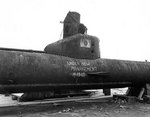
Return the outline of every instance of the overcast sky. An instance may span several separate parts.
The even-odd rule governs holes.
[[[87,26],[89,35],[97,36],[100,40],[101,58],[121,59],[134,60],[139,60],[143,61],[146,60],[150,60],[150,0],[52,0],[0,0],[0,47],[15,48],[28,49],[39,50],[43,50],[46,45],[50,43],[54,42],[60,39],[60,35],[63,29],[60,21],[63,21],[68,11],[75,11],[81,13],[81,22]]]

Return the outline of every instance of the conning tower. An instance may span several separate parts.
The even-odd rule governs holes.
[[[65,38],[79,33],[83,34],[87,33],[87,29],[85,25],[81,23],[80,22],[80,14],[76,12],[68,12],[68,13],[64,21],[63,30],[63,36],[64,40]]]
[[[99,41],[99,40],[97,37],[85,34],[87,33],[87,29],[85,25],[84,27],[84,24],[80,23],[80,14],[76,12],[69,12],[66,17],[64,21],[63,35],[63,39],[51,44],[47,45],[44,50],[45,50],[45,52],[49,54],[53,54],[58,55],[65,56],[73,58],[82,59],[96,59],[100,58]]]

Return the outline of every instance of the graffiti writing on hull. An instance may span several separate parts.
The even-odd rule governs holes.
[[[68,65],[71,71],[72,71],[71,74],[73,77],[85,77],[87,72],[92,72],[97,70],[97,67],[93,66],[88,62],[84,61],[83,62],[73,61],[67,61],[67,67]]]

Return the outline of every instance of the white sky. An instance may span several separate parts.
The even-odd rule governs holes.
[[[62,25],[59,21],[63,21],[68,11],[78,11],[81,15],[81,23],[83,23],[87,26],[88,30],[88,34],[96,36],[100,39],[100,43],[101,55],[102,58],[120,59],[135,60],[150,60],[150,0],[52,0],[0,0],[0,47],[16,48],[27,49],[39,50],[43,50],[46,45],[50,43],[54,42],[60,39],[60,35],[62,31]]]

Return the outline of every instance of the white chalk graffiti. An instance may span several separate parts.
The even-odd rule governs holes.
[[[67,61],[67,66],[69,66],[69,69],[73,72],[70,74],[74,77],[85,77],[86,76],[86,72],[92,72],[97,70],[97,67],[93,66],[91,66],[90,62],[83,61],[81,62],[71,61]]]
[[[87,75],[85,73],[75,72],[73,72],[72,75],[74,77],[85,77]]]
[[[76,66],[78,64],[76,62],[72,61],[67,61],[67,65],[70,66]]]
[[[84,72],[89,72],[96,71],[97,67],[84,67],[80,66],[80,67],[75,66],[71,66],[71,71],[77,72],[81,71]]]
[[[88,62],[82,61],[84,62],[79,62],[71,61],[67,61],[67,65],[70,66],[75,66],[79,65],[86,66],[90,66],[90,63]]]

